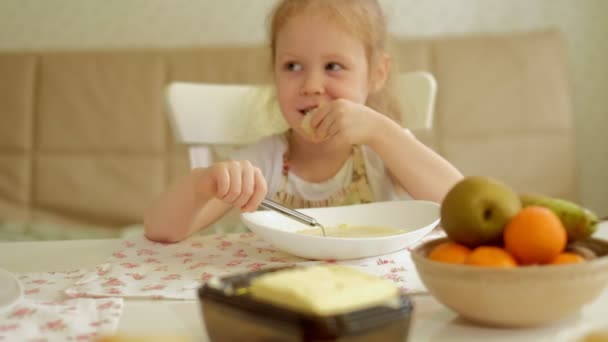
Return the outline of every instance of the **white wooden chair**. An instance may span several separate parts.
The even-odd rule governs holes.
[[[229,85],[174,82],[167,86],[167,98],[170,120],[177,141],[197,148],[191,149],[190,160],[193,165],[206,166],[212,164],[214,160],[224,158],[231,150],[254,142],[263,136],[284,131],[287,127],[281,115],[271,86],[261,85]],[[402,124],[413,131],[430,130],[432,126],[435,99],[437,88],[434,77],[426,72],[409,72],[398,75],[394,81],[395,94],[398,98],[404,117]]]

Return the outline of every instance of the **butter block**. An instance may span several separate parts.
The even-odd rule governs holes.
[[[345,266],[337,265],[322,265],[303,268],[297,268],[268,273],[252,280],[250,288],[250,293],[255,299],[300,312],[323,316],[342,314],[379,305],[389,305],[399,298],[399,290],[392,282]]]

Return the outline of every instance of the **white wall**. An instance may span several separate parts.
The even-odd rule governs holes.
[[[582,202],[603,215],[608,215],[608,117],[608,22],[603,20],[608,11],[608,0],[380,0],[385,7],[391,21],[391,31],[400,36],[451,34],[475,32],[495,32],[555,27],[562,29],[569,41],[574,84],[579,168],[582,179]],[[0,50],[31,49],[70,49],[123,47],[186,46],[204,44],[223,45],[264,42],[265,36],[264,19],[274,0],[0,0]]]

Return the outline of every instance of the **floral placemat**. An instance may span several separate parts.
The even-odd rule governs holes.
[[[204,283],[215,276],[224,276],[267,268],[291,265],[309,265],[332,262],[349,266],[391,280],[405,292],[421,292],[426,290],[418,277],[409,253],[406,249],[382,256],[343,261],[310,261],[279,251],[252,233],[196,236],[175,244],[167,244],[152,242],[141,236],[132,237],[122,241],[120,249],[113,252],[106,262],[97,266],[95,270],[85,275],[65,292],[72,297],[138,297],[164,299],[196,299],[196,290]]]
[[[98,335],[111,333],[116,330],[123,306],[123,298],[104,298],[100,299],[86,298],[69,298],[65,293],[66,289],[89,271],[83,270],[60,272],[28,273],[16,275],[23,287],[24,295],[17,303],[8,310],[0,313],[0,341],[34,341],[38,342],[47,341],[93,341]]]

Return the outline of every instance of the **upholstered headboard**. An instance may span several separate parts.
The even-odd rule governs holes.
[[[174,143],[165,113],[164,86],[174,80],[220,83],[261,83],[269,80],[268,55],[263,46],[235,48],[214,47],[155,50],[30,52],[0,52],[0,220],[39,220],[86,225],[117,227],[141,221],[142,212],[146,205],[174,179],[188,170],[185,148]],[[575,199],[578,189],[575,171],[571,95],[564,41],[557,31],[491,36],[402,40],[397,42],[394,57],[400,70],[427,70],[435,74],[439,87],[433,132],[421,138],[450,160],[466,174],[492,175],[504,180],[519,190],[534,191]]]

